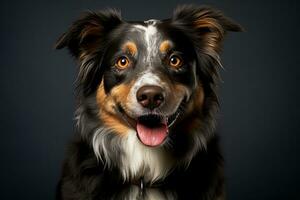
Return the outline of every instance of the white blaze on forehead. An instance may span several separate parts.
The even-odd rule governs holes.
[[[151,38],[157,34],[157,28],[153,25],[149,25],[145,26],[141,25],[135,25],[134,27],[138,29],[143,31],[144,35],[144,38],[148,45],[149,44],[151,43]]]
[[[158,52],[158,40],[160,36],[158,33],[158,31],[156,25],[156,21],[154,20],[149,20],[144,22],[147,25],[134,25],[134,26],[137,30],[141,30],[144,36],[145,44],[147,49],[146,62],[150,65],[151,58],[152,56],[156,56]]]

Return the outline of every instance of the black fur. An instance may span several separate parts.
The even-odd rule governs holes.
[[[191,89],[195,87],[199,79],[202,85],[205,96],[204,104],[201,110],[195,110],[184,123],[190,119],[196,119],[202,123],[196,129],[205,140],[201,149],[193,137],[188,137],[181,132],[186,132],[186,128],[178,124],[171,129],[170,139],[173,145],[168,149],[179,162],[183,160],[190,160],[189,166],[176,167],[165,179],[151,185],[146,185],[144,196],[149,188],[156,188],[168,199],[185,199],[220,200],[224,198],[223,160],[219,150],[217,137],[215,133],[215,116],[218,106],[216,90],[219,79],[218,69],[220,61],[219,55],[223,38],[227,31],[242,31],[241,27],[218,11],[209,7],[182,6],[175,11],[172,18],[161,21],[158,28],[166,38],[172,38],[177,48],[183,53],[186,66],[180,71],[167,70],[157,59],[154,70],[159,71],[172,82],[182,84]],[[68,153],[64,164],[61,178],[57,188],[57,200],[79,200],[122,199],[131,191],[136,182],[124,182],[118,166],[120,162],[118,156],[123,152],[118,146],[121,139],[114,134],[109,133],[106,142],[110,143],[108,151],[113,152],[110,156],[111,166],[96,158],[92,144],[93,133],[104,124],[98,118],[99,109],[95,100],[96,90],[102,79],[104,83],[105,91],[108,96],[111,90],[119,84],[128,82],[144,68],[133,68],[123,72],[116,71],[111,67],[119,45],[125,38],[135,38],[138,44],[142,43],[138,35],[130,35],[127,28],[133,23],[143,24],[143,22],[126,22],[122,20],[120,14],[114,10],[107,10],[94,13],[87,13],[74,23],[64,35],[57,41],[56,49],[68,47],[72,55],[79,60],[80,65],[78,79],[78,93],[79,105],[76,113],[78,126],[75,138],[68,148]],[[197,26],[196,21],[203,18],[213,19],[213,23],[206,26]],[[196,62],[196,72],[192,68],[192,62]],[[146,67],[147,63],[137,63],[137,65]],[[193,79],[195,73],[198,80]],[[208,42],[215,47],[208,46]],[[172,197],[167,196],[171,193]],[[143,62],[137,59],[137,62]]]
[[[123,199],[130,190],[131,185],[128,183],[123,183],[121,175],[117,168],[106,169],[102,163],[97,161],[93,151],[89,145],[80,138],[77,137],[72,143],[69,148],[68,156],[65,161],[62,176],[57,188],[57,199],[76,200],[90,200],[95,199],[99,200],[106,199]],[[175,191],[177,199],[195,199],[208,200],[215,199],[223,193],[224,182],[223,171],[223,159],[219,151],[218,143],[218,139],[214,138],[208,143],[207,150],[200,152],[195,156],[187,169],[181,168],[174,171],[164,180],[151,187],[158,188],[162,193],[170,191]]]

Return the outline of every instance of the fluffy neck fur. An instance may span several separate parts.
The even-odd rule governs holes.
[[[163,180],[175,167],[187,167],[194,156],[200,150],[205,150],[207,141],[212,135],[215,124],[214,115],[216,111],[216,105],[210,105],[210,111],[208,115],[202,119],[203,125],[191,133],[187,134],[184,133],[171,135],[168,139],[172,142],[166,141],[167,145],[155,148],[148,147],[142,144],[137,138],[135,130],[131,130],[124,136],[120,136],[116,134],[106,126],[102,124],[98,117],[97,108],[94,95],[91,95],[77,109],[76,114],[77,127],[83,139],[91,145],[98,160],[103,163],[106,169],[117,168],[123,176],[123,180],[128,182],[137,180],[143,177],[146,182],[151,183]],[[182,148],[176,143],[178,140],[186,142],[186,147]]]

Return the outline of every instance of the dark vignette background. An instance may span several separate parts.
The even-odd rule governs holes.
[[[51,0],[27,1],[5,0],[0,2],[1,28],[0,37],[1,41],[0,94],[1,113],[0,118],[1,143],[0,148],[1,155],[0,172],[1,181],[0,186],[1,199],[44,199],[54,199],[55,186],[59,176],[66,143],[73,133],[73,114],[75,105],[74,94],[74,82],[76,74],[76,64],[65,51],[55,51],[52,47],[58,37],[83,10],[95,10],[107,7],[115,7],[121,9],[125,20],[142,20],[152,18],[166,18],[170,16],[174,7],[178,4],[188,3],[207,4],[217,7],[244,26],[248,32],[229,34],[225,43],[222,58],[225,69],[221,73],[224,81],[220,92],[221,106],[219,126],[226,163],[226,170],[228,199],[235,200],[297,199],[299,195],[299,169],[300,165],[299,152],[299,86],[298,82],[300,70],[299,61],[299,13],[300,7],[298,1],[236,1],[232,0],[216,1],[160,1],[156,0],[146,1],[80,0],[58,1]]]

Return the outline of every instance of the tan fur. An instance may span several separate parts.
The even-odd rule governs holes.
[[[133,54],[133,56],[137,54],[138,50],[136,44],[133,42],[127,42],[122,48],[123,52],[129,52],[132,56]]]
[[[202,106],[203,106],[204,100],[205,97],[203,88],[201,84],[199,83],[197,87],[194,92],[194,94],[191,100],[191,102],[188,106],[187,111],[187,113],[189,113],[195,110],[201,110]]]
[[[94,25],[95,24],[91,24],[85,27],[84,28],[80,33],[80,35],[79,35],[81,39],[85,38],[85,37],[93,35],[94,36],[99,36],[101,32],[101,30],[100,26],[96,24]]]
[[[118,134],[122,135],[127,134],[130,128],[126,122],[117,114],[115,110],[116,106],[116,103],[125,103],[127,100],[127,95],[129,92],[131,85],[129,84],[122,84],[113,88],[110,94],[106,96],[104,89],[103,82],[103,80],[98,88],[96,97],[98,106],[99,106],[99,117],[104,124],[109,128]]]
[[[182,119],[181,126],[186,128],[183,129],[188,132],[197,128],[201,125],[202,121],[197,117],[195,117],[195,111],[197,115],[199,111],[200,112],[201,112],[204,102],[204,98],[205,98],[203,89],[200,83],[196,89],[195,88],[194,94],[192,97],[192,98],[187,106],[184,119]]]
[[[166,41],[163,41],[160,45],[159,49],[161,53],[167,53],[171,48],[171,42],[168,40],[164,40]]]
[[[202,38],[201,39],[205,42],[201,43],[205,45],[203,48],[208,51],[212,51],[219,52],[221,48],[220,46],[220,42],[221,42],[224,36],[225,32],[224,30],[217,20],[213,18],[209,17],[205,16],[202,16],[194,22],[194,26],[199,30],[203,30],[202,34],[201,35]]]

